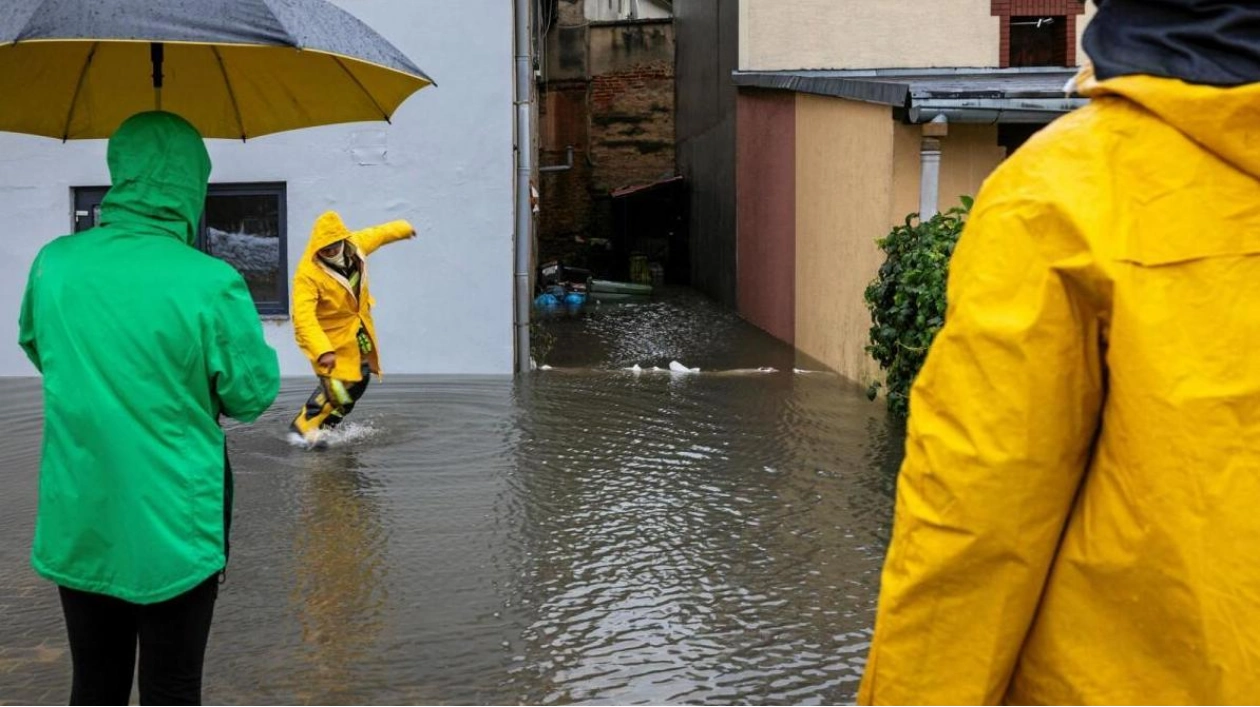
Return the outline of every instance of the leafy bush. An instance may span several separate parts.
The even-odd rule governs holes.
[[[886,373],[885,384],[874,383],[867,394],[874,399],[882,385],[886,385],[888,409],[896,415],[905,416],[908,412],[908,398],[911,387],[923,364],[932,341],[943,325],[946,308],[946,288],[949,262],[972,205],[972,199],[963,196],[961,206],[922,222],[915,213],[877,244],[888,255],[876,278],[866,289],[864,298],[873,320],[867,350]]]

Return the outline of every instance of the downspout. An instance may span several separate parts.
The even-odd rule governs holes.
[[[515,372],[526,373],[531,369],[530,343],[531,292],[530,277],[533,231],[533,216],[531,202],[531,183],[533,167],[533,148],[531,119],[532,103],[532,43],[530,33],[530,12],[532,0],[515,0],[515,55],[516,85],[515,90],[516,120],[516,165],[515,288]]]
[[[562,165],[544,166],[540,166],[539,173],[551,173],[569,171],[574,167],[574,163],[575,150],[574,146],[570,145],[566,149],[566,163]]]
[[[921,222],[930,219],[939,213],[939,200],[941,153],[941,139],[948,134],[948,124],[944,116],[939,116],[930,122],[922,126],[922,138],[920,154],[921,162],[921,178],[919,212]]]

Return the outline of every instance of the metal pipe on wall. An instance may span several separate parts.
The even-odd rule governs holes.
[[[930,219],[939,213],[940,169],[941,163],[941,141],[948,133],[948,120],[943,116],[939,116],[922,126],[921,157],[921,179],[919,213],[921,221]]]
[[[515,0],[515,54],[516,82],[515,93],[516,115],[516,216],[515,239],[515,369],[517,373],[528,373],[531,367],[530,346],[531,290],[530,285],[530,270],[532,258],[533,228],[533,215],[531,201],[531,184],[533,167],[532,112],[532,40],[530,30],[530,13],[532,0]]]
[[[921,146],[921,179],[919,213],[921,221],[929,219],[938,214],[941,153],[940,139],[935,138],[923,138]]]
[[[540,166],[538,171],[541,173],[549,173],[569,171],[574,167],[575,162],[574,158],[575,154],[575,150],[574,146],[570,145],[566,147],[566,164],[549,166]]]

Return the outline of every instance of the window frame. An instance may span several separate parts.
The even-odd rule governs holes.
[[[230,182],[226,183],[212,183],[208,186],[207,199],[213,196],[276,196],[279,200],[278,216],[279,248],[279,269],[280,281],[277,290],[279,301],[254,301],[259,314],[262,318],[288,318],[290,314],[290,286],[288,251],[289,234],[287,212],[287,182]],[[75,233],[91,228],[93,221],[93,209],[99,207],[110,187],[94,186],[71,188],[73,206],[71,227]],[[200,252],[216,257],[208,252],[206,219],[203,209],[194,244]]]
[[[1004,68],[1011,68],[1011,23],[1014,18],[1034,16],[1064,18],[1066,36],[1063,41],[1062,54],[1055,53],[1064,59],[1064,69],[1078,65],[1077,48],[1077,38],[1078,18],[1086,13],[1086,0],[991,0],[991,15],[999,18],[999,67]]]

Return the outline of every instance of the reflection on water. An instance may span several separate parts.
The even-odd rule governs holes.
[[[338,702],[353,703],[352,681],[355,661],[370,656],[381,631],[382,609],[385,605],[388,570],[382,550],[385,534],[377,501],[373,498],[375,483],[369,475],[360,472],[355,448],[341,448],[311,458],[310,474],[298,504],[298,531],[295,535],[296,578],[289,593],[291,608],[302,628],[303,664],[297,671],[303,683],[329,686],[326,696]]]
[[[900,433],[857,388],[828,375],[793,375],[794,355],[722,312],[686,302],[603,311],[583,320],[558,322],[557,369],[522,379],[392,378],[369,392],[355,413],[361,431],[323,453],[293,448],[285,438],[285,424],[310,384],[295,380],[259,425],[229,431],[238,487],[232,561],[207,654],[206,700],[221,703],[826,703],[851,700],[869,638],[879,566],[887,536]],[[4,381],[0,509],[0,701],[63,703],[68,694],[69,664],[55,591],[27,568],[39,445],[39,390],[32,381]],[[696,375],[640,375],[609,369],[667,364],[671,358],[705,369]],[[704,336],[664,337],[660,346],[641,341],[663,322],[697,327]],[[781,373],[721,375],[713,371],[774,366]],[[580,368],[582,355],[602,369]]]

